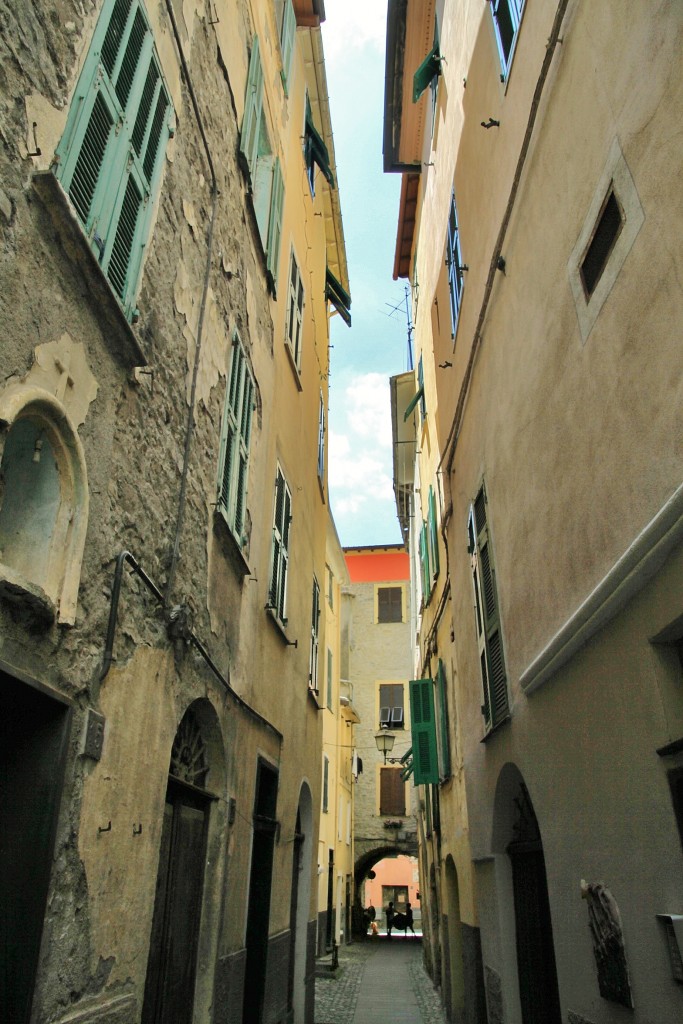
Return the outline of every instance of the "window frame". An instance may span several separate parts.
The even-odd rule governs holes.
[[[377,695],[379,711],[378,724],[380,728],[386,727],[392,730],[405,730],[405,685],[401,682],[386,682],[379,682]],[[394,713],[400,710],[400,717]],[[382,714],[388,711],[387,715]]]
[[[405,782],[401,777],[402,769],[398,767],[380,765],[379,770],[379,816],[405,817],[407,813],[406,786]],[[399,790],[402,799],[391,805],[391,799],[398,798]],[[385,806],[388,800],[391,806]],[[383,783],[384,779],[387,783],[386,787]]]
[[[280,161],[272,146],[268,129],[264,101],[264,72],[260,57],[259,37],[254,35],[252,42],[245,98],[245,107],[240,133],[239,151],[242,157],[250,188],[251,201],[266,262],[267,281],[272,292],[276,297],[282,229],[282,219],[284,203],[284,182]]]
[[[451,317],[451,338],[455,340],[463,300],[464,282],[464,267],[460,237],[460,229],[454,190],[452,188],[447,225],[446,242],[446,265],[448,273],[449,304]]]
[[[244,528],[246,521],[252,420],[255,407],[256,388],[253,374],[244,344],[236,327],[233,334],[231,361],[221,428],[217,482],[217,508],[240,549],[244,549],[248,541]]]
[[[276,471],[269,586],[267,607],[283,627],[287,625],[287,599],[290,537],[292,518],[292,495],[279,462]]]
[[[64,130],[56,150],[53,170],[70,200],[74,215],[84,232],[107,281],[129,322],[137,317],[135,302],[140,284],[144,256],[148,246],[167,142],[174,135],[174,109],[147,12],[141,0],[131,0],[125,20],[116,22],[117,0],[107,0],[96,24],[91,43],[72,99]]]
[[[321,799],[322,805],[322,813],[329,813],[329,768],[330,762],[329,757],[325,754],[323,754],[323,774]]]
[[[319,409],[318,442],[317,473],[320,486],[324,489],[325,469],[325,436],[326,432],[324,395],[321,388],[320,395]]]
[[[490,0],[490,5],[495,37],[501,68],[500,78],[503,83],[508,80],[515,52],[522,19],[526,4],[526,0]],[[512,32],[512,36],[510,40],[509,51],[506,56],[500,25],[499,10],[503,4],[508,12]]]
[[[468,546],[471,559],[471,570],[475,601],[475,617],[484,702],[481,707],[487,734],[510,718],[510,700],[496,574],[491,538],[486,487],[483,483],[471,507],[468,518]],[[502,679],[496,674],[502,670]]]
[[[402,623],[405,621],[404,614],[404,588],[399,584],[394,584],[390,585],[378,585],[376,589],[376,624],[391,624]],[[380,593],[389,591],[392,592],[399,591],[399,606],[400,618],[383,618],[380,614],[380,609],[381,605],[380,598]],[[389,602],[387,607],[391,608],[396,602]]]
[[[302,360],[304,316],[305,300],[305,292],[302,276],[293,246],[290,251],[290,261],[287,292],[287,304],[285,322],[285,342],[297,375],[301,376]]]
[[[312,590],[312,611],[311,634],[309,657],[309,687],[316,695],[319,691],[318,682],[319,658],[319,636],[320,614],[321,610],[320,605],[320,588],[316,577],[314,575]]]

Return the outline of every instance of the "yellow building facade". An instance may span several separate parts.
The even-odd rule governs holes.
[[[384,170],[403,174],[394,273],[411,281],[416,372],[392,380],[397,506],[412,557],[418,640],[414,671],[433,685],[437,763],[423,794],[421,859],[429,878],[429,965],[453,1021],[614,1022],[627,1010],[634,1021],[675,1020],[680,1014],[677,917],[681,903],[680,723],[681,549],[681,311],[679,228],[682,207],[668,170],[680,163],[680,143],[669,130],[680,102],[682,18],[678,5],[631,5],[627,21],[619,5],[525,0],[413,2],[388,4]],[[451,775],[446,778],[440,758],[439,672],[444,671]]]

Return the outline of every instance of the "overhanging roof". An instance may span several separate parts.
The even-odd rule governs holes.
[[[324,0],[293,0],[293,5],[298,27],[319,27],[321,23],[326,18],[324,4]]]
[[[424,92],[417,103],[413,103],[413,75],[433,47],[434,37],[435,0],[388,0],[385,78],[384,127],[383,151],[385,172],[420,172],[421,166],[424,124],[428,115],[429,91]]]
[[[404,173],[402,181],[399,210],[399,216],[393,273],[393,279],[410,278],[410,264],[415,230],[417,205],[420,183],[420,175],[416,173]]]
[[[390,390],[392,425],[393,457],[393,479],[397,513],[403,537],[407,540],[410,530],[410,519],[412,514],[415,473],[416,441],[415,415],[409,415],[406,421],[406,412],[415,396],[416,388],[416,377],[413,370],[390,378]]]

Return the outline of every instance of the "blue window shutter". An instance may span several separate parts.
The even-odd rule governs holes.
[[[433,682],[431,678],[410,680],[410,690],[411,723],[414,781],[416,785],[439,783],[438,756],[436,738],[434,705]]]
[[[288,95],[288,91],[294,45],[296,30],[296,17],[291,0],[285,0],[283,19],[281,34],[281,49],[283,70],[282,73],[285,95]]]
[[[272,183],[270,210],[268,226],[267,251],[267,267],[272,279],[274,291],[277,286],[277,282],[282,226],[282,219],[284,200],[284,184],[279,160],[276,156],[274,161]]]
[[[250,177],[254,176],[257,160],[263,97],[263,71],[260,59],[260,53],[258,36],[254,36],[250,60],[245,101],[245,107],[240,138],[240,149],[246,160]]]

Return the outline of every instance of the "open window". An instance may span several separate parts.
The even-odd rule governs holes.
[[[311,196],[315,196],[315,170],[316,164],[331,187],[335,187],[334,177],[331,172],[329,154],[322,137],[315,127],[310,103],[307,96],[306,103],[306,110],[304,132],[304,157]]]

